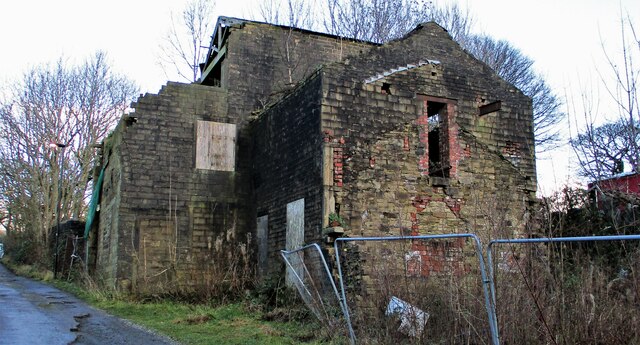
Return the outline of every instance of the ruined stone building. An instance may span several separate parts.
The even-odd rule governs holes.
[[[220,17],[199,82],[191,84],[169,83],[157,93],[141,96],[104,144],[101,165],[104,169],[99,212],[91,238],[94,273],[111,287],[147,290],[200,283],[216,270],[216,263],[250,266],[261,275],[282,269],[279,250],[325,240],[329,214],[336,212],[347,222],[345,236],[374,236],[474,232],[486,238],[523,231],[536,186],[531,100],[461,48],[444,29],[434,23],[421,24],[401,39],[380,45],[308,31],[238,19]]]

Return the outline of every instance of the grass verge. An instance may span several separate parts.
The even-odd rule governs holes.
[[[167,301],[146,303],[130,302],[119,300],[106,300],[96,303],[97,307],[117,316],[127,319],[168,336],[184,344],[298,344],[302,342],[307,342],[314,338],[315,327],[313,323],[306,325],[299,322],[270,322],[261,320],[261,313],[252,312],[241,302],[219,306],[189,305]],[[310,343],[321,343],[316,340]]]
[[[126,296],[122,296],[96,289],[87,289],[75,283],[51,279],[50,272],[37,270],[33,266],[15,265],[7,260],[2,260],[4,264],[17,274],[42,280],[75,295],[89,304],[118,317],[126,319],[171,338],[182,344],[202,345],[207,344],[302,344],[338,344],[342,342],[329,341],[316,320],[306,313],[301,313],[291,309],[280,313],[265,313],[249,299],[218,305],[190,304],[177,302],[165,299],[151,302],[140,302]]]

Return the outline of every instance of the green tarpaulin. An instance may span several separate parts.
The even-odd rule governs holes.
[[[94,185],[94,187],[87,214],[84,235],[84,239],[87,239],[94,220],[95,216],[97,212],[97,208],[99,203],[101,187],[104,178],[105,166],[101,170],[99,177],[97,181]]]

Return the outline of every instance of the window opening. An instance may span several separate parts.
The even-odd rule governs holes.
[[[427,104],[428,126],[428,148],[429,170],[429,175],[443,177],[448,177],[448,165],[446,161],[446,147],[447,141],[445,137],[447,132],[444,129],[444,121],[447,117],[447,104],[433,101],[428,101]]]
[[[392,84],[384,82],[381,88],[382,93],[390,95],[392,94],[391,91],[391,85]]]
[[[224,56],[223,58],[219,60],[217,64],[214,67],[213,72],[212,70],[213,76],[213,85],[211,86],[216,86],[220,87],[222,86],[223,74],[223,68],[222,68],[224,60]]]

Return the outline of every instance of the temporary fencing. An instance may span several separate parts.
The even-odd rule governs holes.
[[[475,234],[452,234],[447,235],[386,237],[337,238],[334,245],[335,267],[328,264],[319,245],[313,244],[291,251],[282,251],[282,255],[295,278],[295,285],[306,304],[328,329],[339,329],[350,337],[351,343],[468,344],[515,344],[638,343],[640,339],[640,281],[637,273],[640,268],[640,235],[491,240],[486,249],[488,272],[485,268],[483,248]]]
[[[487,256],[492,278],[492,293],[496,306],[496,323],[499,327],[500,342],[506,344],[637,344],[640,340],[640,296],[638,270],[640,266],[639,235],[634,235],[620,236],[599,236],[493,240],[487,246]]]
[[[348,320],[345,316],[345,310],[328,266],[321,249],[318,244],[311,244],[292,251],[281,250],[281,254],[285,262],[290,273],[289,276],[299,293],[302,299],[307,306],[329,332],[341,334],[354,340],[351,326],[347,324]]]
[[[490,345],[492,333],[490,296],[488,282],[480,242],[474,234],[450,234],[444,235],[387,237],[349,238],[338,238],[334,244],[342,298],[355,334],[361,343],[390,343],[406,338],[413,343],[432,343],[465,344],[471,339]]]

